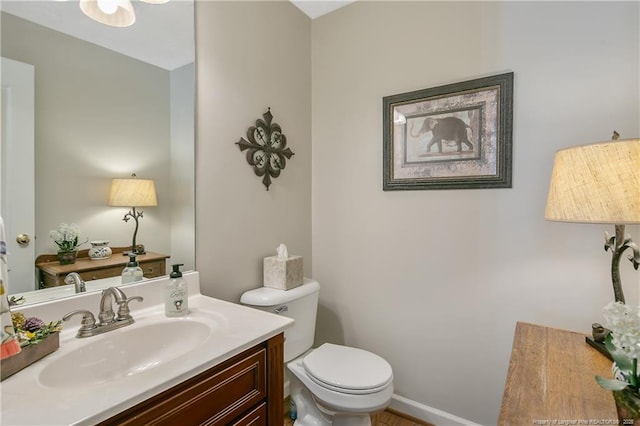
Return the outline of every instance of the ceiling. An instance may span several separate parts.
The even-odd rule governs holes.
[[[85,16],[80,9],[78,0],[58,1],[0,0],[0,10],[47,27],[124,54],[168,70],[172,70],[194,61],[194,7],[192,1],[174,0],[164,4],[152,4],[139,1],[132,1],[136,16],[136,24],[125,28],[116,28],[101,24]]]
[[[117,28],[106,26],[86,17],[81,11],[77,0],[56,1],[48,0],[0,0],[0,10],[47,27],[124,54],[168,70],[172,70],[194,61],[195,52],[193,47],[194,33],[194,5],[192,0],[173,0],[163,4],[152,4],[139,1],[132,1],[136,16],[136,24],[125,28]],[[312,19],[324,15],[355,1],[320,0],[291,0],[293,4]]]
[[[349,4],[356,0],[345,1],[333,0],[289,0],[297,7],[312,19],[316,18],[336,10]]]

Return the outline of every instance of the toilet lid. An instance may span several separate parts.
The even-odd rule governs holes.
[[[392,379],[392,370],[388,362],[379,356],[361,349],[325,343],[303,359],[303,365],[309,377],[320,385],[339,392],[359,394],[373,393],[386,387]]]

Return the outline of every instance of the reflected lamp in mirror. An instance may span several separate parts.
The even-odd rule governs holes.
[[[129,207],[132,209],[124,216],[123,221],[127,222],[130,218],[135,221],[135,228],[132,239],[131,252],[135,254],[145,254],[144,246],[137,244],[136,239],[139,227],[139,219],[144,216],[142,211],[136,211],[136,207],[150,207],[157,206],[157,200],[154,181],[150,179],[137,179],[134,172],[131,178],[123,179],[112,179],[110,190],[108,205],[116,207]]]

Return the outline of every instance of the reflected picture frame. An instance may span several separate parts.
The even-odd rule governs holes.
[[[426,89],[383,97],[383,190],[470,189],[495,188],[512,188],[512,147],[513,85],[514,73],[510,72]]]

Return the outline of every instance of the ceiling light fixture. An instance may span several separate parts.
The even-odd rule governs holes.
[[[80,0],[80,8],[85,15],[94,20],[103,24],[116,27],[127,27],[131,25],[135,22],[135,14],[130,0]]]
[[[80,8],[85,15],[96,21],[106,25],[117,27],[127,27],[135,24],[136,18],[134,10],[130,0],[80,0]],[[171,0],[139,0],[151,4],[164,4]]]

